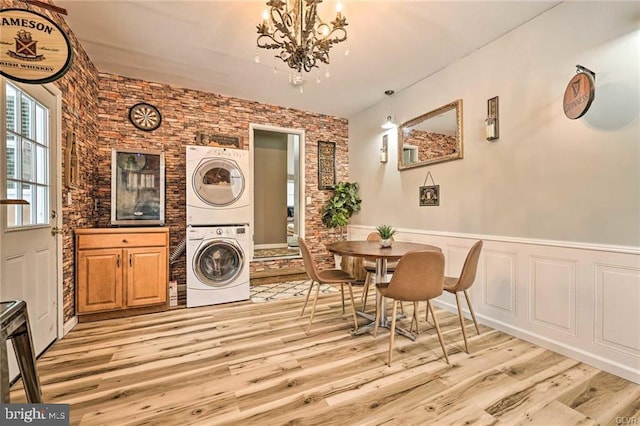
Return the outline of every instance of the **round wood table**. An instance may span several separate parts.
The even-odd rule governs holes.
[[[340,241],[325,245],[327,250],[338,255],[358,257],[371,258],[376,260],[376,283],[386,282],[387,274],[387,261],[399,260],[405,254],[412,251],[441,251],[440,247],[421,243],[406,242],[394,241],[391,247],[382,248],[379,241],[369,241],[354,240],[350,241]],[[372,322],[359,328],[351,334],[356,335],[361,334],[375,327],[375,316],[363,312],[357,311],[357,315],[368,319]],[[391,321],[386,318],[386,310],[383,298],[383,306],[380,317],[379,327],[383,327],[389,329],[391,325]],[[416,337],[410,332],[396,326],[396,332],[415,341]],[[376,299],[381,296],[376,290]]]

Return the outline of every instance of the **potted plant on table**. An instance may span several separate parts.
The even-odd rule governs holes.
[[[381,239],[380,243],[381,247],[385,248],[387,247],[391,247],[393,239],[392,238],[396,231],[392,226],[383,224],[376,227],[376,229]]]

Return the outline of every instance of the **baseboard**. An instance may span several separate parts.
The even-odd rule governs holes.
[[[73,316],[70,320],[64,323],[63,328],[63,336],[64,336],[70,332],[78,323],[78,318],[77,316]]]
[[[271,249],[286,248],[289,246],[288,245],[286,241],[281,243],[263,244],[258,244],[254,245],[254,250],[267,249]]]
[[[537,345],[541,347],[587,364],[604,371],[611,373],[640,385],[640,371],[599,356],[565,344],[549,338],[497,320],[488,317],[481,314],[476,313],[476,318],[479,323]],[[440,300],[433,300],[434,305],[457,315],[457,306]],[[470,320],[468,311],[463,310],[463,316]]]

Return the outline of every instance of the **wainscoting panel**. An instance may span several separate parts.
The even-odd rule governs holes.
[[[568,260],[530,256],[530,281],[531,285],[530,306],[530,320],[534,323],[576,336],[576,262]]]
[[[611,246],[557,241],[521,239],[497,236],[432,232],[416,229],[398,229],[395,240],[427,243],[440,247],[445,255],[447,274],[454,275],[459,272],[467,252],[474,242],[480,239],[484,241],[476,280],[469,293],[479,322],[640,384],[640,265],[640,247]],[[376,226],[351,225],[349,229],[349,239],[364,239]],[[438,306],[456,312],[455,300],[446,293],[435,301]]]
[[[600,345],[640,357],[640,306],[638,302],[640,298],[640,269],[618,267],[595,264],[595,342]]]
[[[504,252],[491,251],[483,249],[483,255],[481,255],[480,264],[484,264],[483,293],[482,303],[486,309],[508,314],[514,317],[517,315],[516,302],[516,254]]]

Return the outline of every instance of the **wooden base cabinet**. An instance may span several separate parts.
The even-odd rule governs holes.
[[[77,313],[81,321],[86,320],[110,318],[166,309],[168,289],[168,250],[169,232],[168,228],[103,228],[98,229],[76,229],[76,301]]]

